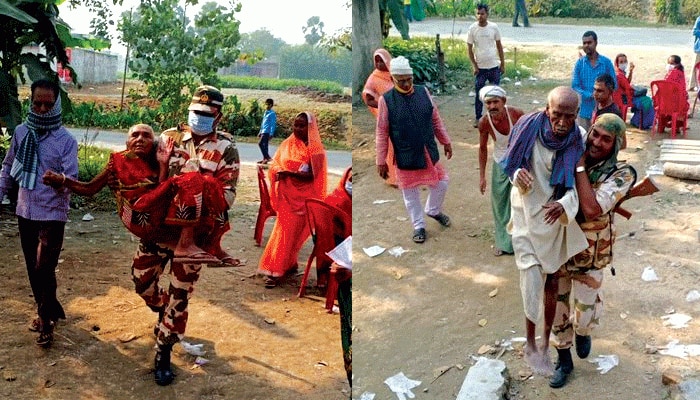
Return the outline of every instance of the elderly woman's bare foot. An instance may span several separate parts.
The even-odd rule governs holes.
[[[549,357],[547,349],[537,349],[526,345],[524,349],[524,358],[529,367],[532,369],[535,374],[546,376],[551,376],[554,371],[554,367]]]
[[[210,254],[197,246],[192,245],[185,247],[176,247],[174,250],[174,255],[173,262],[183,263],[190,264],[202,264],[215,263],[219,262],[218,258]]]

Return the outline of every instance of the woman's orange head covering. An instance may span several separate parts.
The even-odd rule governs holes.
[[[379,48],[374,52],[372,60],[374,61],[377,56],[380,56],[387,68],[387,73],[389,69],[392,57],[390,53],[385,49],[383,48]]]
[[[307,198],[315,198],[324,199],[326,195],[327,175],[327,166],[326,153],[322,143],[316,118],[311,112],[301,112],[295,118],[304,115],[308,121],[307,130],[307,143],[296,137],[293,133],[281,143],[274,156],[273,161],[269,169],[270,183],[271,181],[270,191],[273,208],[277,209],[277,196],[276,173],[282,171],[288,171],[297,172],[301,164],[308,163],[313,174],[314,188],[314,193],[306,193]]]

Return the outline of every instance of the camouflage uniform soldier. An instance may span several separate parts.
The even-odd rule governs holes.
[[[159,314],[158,324],[155,329],[158,347],[155,359],[155,382],[160,385],[169,385],[174,378],[170,363],[171,347],[184,337],[188,316],[188,303],[201,270],[201,263],[175,262],[172,248],[159,238],[152,242],[142,240],[133,261],[132,274],[137,292],[151,309]],[[197,89],[189,107],[188,125],[182,124],[161,134],[173,138],[176,146],[169,164],[170,176],[189,171],[198,171],[204,175],[215,178],[220,184],[221,191],[217,194],[224,197],[229,209],[234,202],[240,165],[239,154],[232,137],[215,129],[222,116],[221,112],[224,96],[218,89],[210,86],[202,86]],[[194,230],[196,244],[226,264],[234,265],[238,262],[220,247],[221,236],[229,229],[227,211],[214,217],[218,225],[215,229],[205,232]],[[170,261],[170,284],[167,290],[159,286],[159,279],[166,268]],[[187,219],[186,212],[181,217]],[[202,193],[206,196],[212,193]]]
[[[558,281],[558,292],[553,331],[557,339],[555,343],[559,358],[558,365],[550,381],[550,387],[557,388],[564,386],[573,368],[573,363],[570,348],[573,344],[575,332],[576,352],[579,358],[587,358],[591,349],[591,330],[597,326],[603,310],[603,304],[600,291],[603,278],[604,268],[612,263],[612,248],[615,238],[615,227],[612,221],[612,215],[616,204],[625,196],[636,181],[636,172],[630,165],[616,160],[625,132],[625,122],[615,114],[604,114],[599,116],[587,134],[586,150],[576,166],[576,187],[579,195],[580,207],[577,219],[588,240],[589,247],[569,260],[554,274]],[[572,316],[570,305],[572,288],[574,309]]]

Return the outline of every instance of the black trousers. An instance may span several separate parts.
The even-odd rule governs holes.
[[[57,287],[56,270],[64,236],[65,221],[36,221],[18,217],[18,224],[21,244],[24,256],[30,283],[34,298],[37,305],[38,315],[44,324],[51,321],[55,322],[60,318],[65,319],[65,313],[56,296]]]
[[[272,158],[270,156],[269,153],[269,142],[271,135],[267,133],[263,133],[260,137],[259,143],[258,143],[264,160],[268,160]]]

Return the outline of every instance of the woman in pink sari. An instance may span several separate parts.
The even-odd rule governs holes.
[[[369,110],[376,118],[378,114],[378,104],[379,100],[383,95],[394,87],[394,83],[389,70],[392,56],[387,50],[380,48],[374,52],[374,59],[375,69],[368,78],[362,93],[362,97]],[[392,186],[396,186],[396,170],[393,162],[394,154],[393,145],[390,144],[388,149],[387,158],[387,164],[389,168],[388,178],[386,179],[386,183]]]
[[[265,275],[265,287],[274,288],[281,277],[298,268],[298,254],[301,248],[310,235],[307,219],[305,201],[310,198],[324,200],[326,196],[327,174],[327,164],[326,153],[321,141],[316,119],[309,111],[298,114],[294,122],[293,133],[281,143],[273,158],[269,171],[271,204],[277,213],[275,225],[260,260],[258,272]]]

